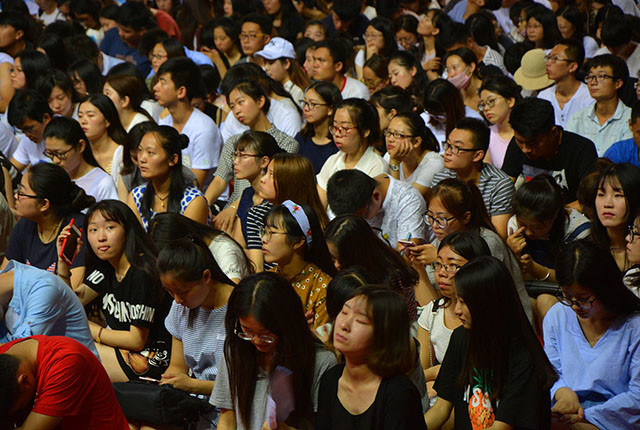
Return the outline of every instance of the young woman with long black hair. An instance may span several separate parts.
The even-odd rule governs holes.
[[[454,311],[462,323],[453,333],[434,387],[438,394],[437,403],[424,415],[429,429],[439,429],[448,419],[453,409],[455,417],[455,428],[549,428],[551,412],[549,390],[557,378],[557,374],[545,354],[523,310],[510,273],[501,261],[489,256],[482,256],[471,260],[457,271],[454,278],[455,289],[458,300]]]
[[[160,379],[169,363],[171,348],[171,338],[164,326],[164,320],[169,310],[171,301],[169,296],[162,288],[156,264],[156,250],[132,211],[122,202],[115,200],[105,200],[92,206],[87,214],[84,226],[87,236],[87,273],[82,284],[73,289],[83,304],[87,304],[99,297],[106,327],[90,322],[89,326],[102,362],[112,382],[124,382],[145,377]],[[64,279],[70,272],[64,260],[58,259],[58,275]],[[57,246],[59,250],[70,229],[66,227],[58,237]]]
[[[227,335],[224,346],[223,360],[220,365],[210,402],[221,409],[218,430],[239,429],[262,430],[267,422],[267,401],[270,378],[281,377],[283,372],[290,373],[289,380],[295,404],[294,409],[284,421],[287,426],[303,429],[313,429],[314,413],[317,409],[317,395],[320,378],[325,371],[336,364],[335,356],[314,339],[308,326],[300,300],[288,281],[277,274],[266,272],[248,276],[236,286],[229,299],[225,322]],[[275,428],[281,423],[269,423],[269,427]]]

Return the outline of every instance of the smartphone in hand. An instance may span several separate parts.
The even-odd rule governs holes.
[[[60,258],[70,267],[76,255],[77,243],[78,238],[80,238],[82,233],[80,229],[76,226],[73,219],[72,220],[70,226],[70,233],[64,240],[60,254]]]

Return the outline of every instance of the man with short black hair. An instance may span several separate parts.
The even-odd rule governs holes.
[[[322,22],[327,29],[327,36],[334,37],[340,32],[349,34],[356,45],[364,44],[363,35],[369,23],[369,19],[361,13],[362,7],[362,0],[341,0],[333,2],[333,6],[331,14],[325,17]]]
[[[272,23],[269,17],[255,13],[251,13],[242,18],[241,29],[239,36],[243,53],[246,57],[239,62],[245,62],[250,61],[256,63],[262,67],[264,63],[264,58],[254,55],[265,48],[263,47],[271,40]]]
[[[386,174],[381,175],[371,178],[365,173],[357,169],[347,169],[337,171],[332,175],[327,184],[327,199],[332,212],[336,215],[355,214],[365,218],[368,222],[391,247],[398,248],[398,241],[406,240],[418,244],[425,239],[425,224],[423,220],[423,215],[426,210],[425,202],[420,193],[409,183],[397,180]]]
[[[515,181],[517,186],[540,174],[547,174],[553,177],[563,190],[565,203],[577,208],[577,198],[576,193],[580,182],[592,169],[597,158],[595,146],[591,141],[577,134],[567,131],[556,125],[553,106],[548,101],[536,98],[525,98],[514,107],[510,114],[510,122],[515,135],[508,146],[502,168]]]
[[[549,101],[554,108],[556,124],[563,127],[574,113],[596,102],[589,93],[588,86],[577,80],[576,75],[584,60],[584,49],[582,41],[564,40],[556,44],[546,56],[546,73],[548,78],[555,81],[554,85],[540,92],[538,98]]]
[[[151,69],[151,64],[148,58],[141,55],[138,51],[138,46],[145,31],[156,26],[148,9],[143,3],[129,1],[120,6],[117,13],[116,18],[117,27],[107,31],[100,45],[100,49],[108,55],[135,63],[143,76],[147,76]]]
[[[342,98],[345,99],[354,97],[368,100],[370,96],[369,91],[366,86],[359,81],[346,75],[346,66],[347,54],[342,43],[335,39],[329,39],[315,44],[315,49],[313,53],[313,80],[322,81],[333,83],[341,92]]]
[[[117,400],[107,373],[98,359],[85,346],[70,338],[38,335],[12,341],[0,347],[0,415],[3,425],[13,428],[36,430],[73,429],[110,430],[129,430],[128,423]]]
[[[48,103],[41,94],[34,90],[18,90],[14,95],[9,105],[8,112],[8,120],[11,125],[21,130],[24,134],[19,144],[10,161],[18,170],[23,171],[27,166],[50,161],[44,154],[45,146],[43,138],[44,130],[51,119],[53,115]]]
[[[488,213],[491,217],[492,224],[503,238],[507,238],[507,224],[512,212],[511,201],[515,190],[513,183],[503,171],[483,161],[489,145],[490,131],[483,121],[473,118],[462,118],[455,126],[444,145],[444,171],[437,173],[433,178],[432,187],[436,185],[442,180],[448,178],[457,178],[465,182],[473,182],[479,189]]]
[[[636,18],[629,17],[625,15],[611,14],[602,22],[601,31],[601,39],[604,46],[597,51],[594,55],[613,54],[620,58],[626,62],[630,75],[637,76],[640,71],[640,45],[632,40],[632,36],[634,32],[634,25]]]
[[[167,60],[158,70],[158,81],[153,88],[154,94],[159,104],[167,108],[170,114],[159,120],[159,125],[167,125],[173,127],[180,133],[189,137],[188,147],[181,152],[184,165],[190,168],[196,177],[200,188],[205,189],[211,181],[218,163],[222,142],[218,127],[211,118],[191,105],[191,98],[200,93],[203,85],[199,69],[190,59],[183,57],[178,57]]]
[[[610,54],[603,54],[590,59],[587,63],[585,69],[589,71],[585,77],[591,97],[595,99],[595,103],[574,113],[566,124],[566,130],[579,134],[591,140],[595,145],[599,156],[603,156],[607,149],[614,143],[618,141],[631,138],[631,132],[628,127],[631,110],[622,101],[619,95],[624,83],[629,78],[628,69],[625,62],[617,56]]]
[[[20,52],[26,48],[26,42],[30,27],[28,19],[18,12],[10,11],[5,11],[0,14],[0,30],[3,34],[2,40],[0,40],[0,50],[13,58]]]

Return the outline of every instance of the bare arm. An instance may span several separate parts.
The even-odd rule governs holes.
[[[323,189],[318,185],[317,184],[317,189],[320,200],[324,208],[327,209],[328,205],[327,192]]]
[[[237,427],[236,421],[235,414],[234,410],[225,409],[221,409],[219,419],[217,430],[235,430]]]
[[[436,401],[435,405],[428,410],[425,415],[425,419],[428,429],[432,430],[436,429],[440,429],[444,423],[448,420],[451,414],[453,407],[452,403],[439,397]]]
[[[0,112],[5,113],[8,106],[13,96],[15,90],[14,89],[11,82],[10,70],[13,66],[9,63],[2,63],[0,66]]]
[[[499,215],[491,216],[491,221],[498,234],[505,240],[507,239],[507,229],[508,221],[512,214],[503,214]]]
[[[205,196],[210,203],[215,203],[218,199],[227,186],[227,182],[218,176],[215,176],[205,192]]]
[[[197,187],[201,189],[206,177],[208,170],[196,169],[191,169],[191,170],[196,178],[197,182]]]
[[[10,160],[10,161],[21,173],[27,166],[27,164],[23,164],[19,162],[14,158],[12,157]]]
[[[176,338],[172,338],[172,349],[170,365],[162,376],[161,385],[170,384],[175,388],[191,393],[210,396],[214,386],[214,381],[194,379],[188,375],[189,369],[184,359],[183,343]]]
[[[63,417],[54,417],[33,412],[31,412],[26,419],[23,424],[19,429],[24,430],[52,430],[57,429]]]
[[[186,209],[184,213],[186,217],[203,224],[206,224],[209,213],[209,208],[206,200],[203,196],[198,196],[192,201]]]
[[[135,326],[131,325],[129,330],[113,330],[104,328],[97,324],[92,322],[89,322],[91,332],[94,339],[100,338],[100,343],[109,346],[126,349],[132,351],[141,351],[146,344],[149,332],[149,328]]]
[[[139,211],[135,203],[132,192],[131,194],[130,192],[127,199],[127,204],[136,216],[142,225],[143,225],[142,219]]]

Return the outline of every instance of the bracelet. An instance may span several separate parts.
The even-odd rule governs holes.
[[[541,279],[539,279],[537,280],[542,282],[545,281],[549,279],[551,273],[549,269],[548,269],[547,273],[545,277]]]
[[[230,207],[237,210],[237,207],[233,205],[229,205],[229,207]]]
[[[99,331],[98,335],[95,340],[97,343],[101,343],[101,336],[102,332],[104,329],[104,327],[101,327]]]

